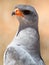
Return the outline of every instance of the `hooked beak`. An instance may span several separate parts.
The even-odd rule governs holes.
[[[12,12],[12,16],[15,15],[24,17],[24,16],[23,12],[19,9],[17,8],[16,10]]]
[[[12,16],[15,15],[15,12],[12,12]]]

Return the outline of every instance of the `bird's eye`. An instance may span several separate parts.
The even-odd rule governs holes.
[[[28,10],[23,10],[23,14],[25,15],[29,15],[31,12]]]

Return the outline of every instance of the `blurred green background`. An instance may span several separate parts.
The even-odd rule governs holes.
[[[11,15],[11,11],[12,12],[15,5],[20,4],[28,4],[33,6],[33,8],[34,6],[37,11],[39,16],[39,30],[40,36],[40,40],[41,44],[40,42],[41,48],[41,54],[44,60],[46,65],[49,65],[49,0],[0,0],[0,65],[3,65],[3,55],[5,50],[7,46],[12,40],[18,28],[19,23],[18,22],[16,19],[16,17],[12,17]],[[17,21],[17,22],[16,23],[16,21]]]

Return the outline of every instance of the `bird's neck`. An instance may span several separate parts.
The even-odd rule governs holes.
[[[19,24],[20,22],[17,34],[18,36],[18,33],[24,29],[29,28],[27,27],[36,29],[37,33],[38,31],[38,26],[35,24],[34,26],[32,22],[27,22],[26,24],[25,20],[23,23],[23,20],[20,20]]]
[[[23,23],[20,23],[18,30],[17,36],[19,32],[29,27],[32,28],[31,24],[30,27],[28,23],[28,25]]]

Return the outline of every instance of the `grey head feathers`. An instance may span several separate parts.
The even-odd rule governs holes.
[[[16,5],[14,9],[18,9],[17,8],[23,13],[24,17],[18,16],[16,16],[18,20],[20,23],[20,27],[19,27],[21,30],[28,27],[31,27],[37,30],[38,32],[38,15],[34,7],[33,7],[29,5],[17,5],[17,7]],[[13,14],[14,14],[14,13],[13,12]]]
[[[35,23],[35,20],[38,21],[38,15],[34,7],[33,7],[29,5],[17,5],[17,7],[16,5],[14,9],[19,8],[23,13],[26,17],[26,19],[28,19],[30,21],[34,21]]]

